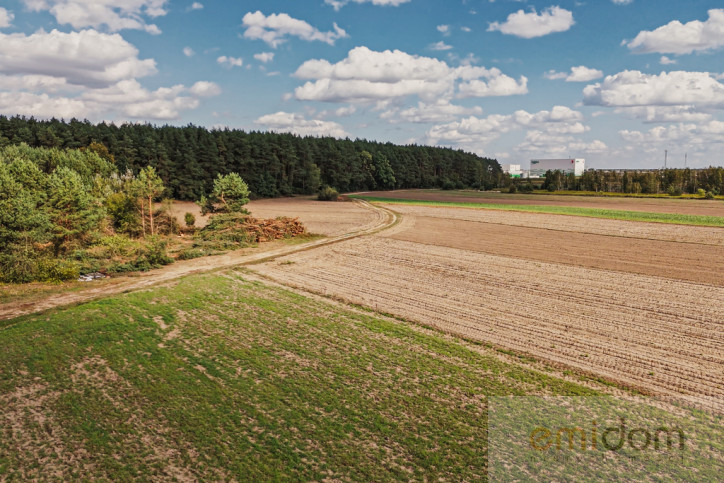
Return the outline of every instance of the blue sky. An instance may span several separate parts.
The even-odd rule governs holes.
[[[0,0],[0,114],[64,118],[235,128],[449,146],[496,158],[502,163],[527,164],[530,158],[584,156],[589,167],[660,167],[668,150],[668,165],[697,167],[724,164],[724,6],[721,1],[621,0],[557,1],[483,0],[288,0],[277,1],[61,0]]]

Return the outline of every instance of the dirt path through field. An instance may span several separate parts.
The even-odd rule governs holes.
[[[280,242],[263,243],[258,247],[239,250],[220,255],[178,262],[160,269],[140,274],[134,277],[126,276],[96,283],[91,282],[87,289],[75,292],[54,294],[31,302],[13,302],[0,305],[0,321],[65,305],[75,304],[101,297],[129,291],[137,290],[168,282],[187,275],[244,264],[258,263],[260,261],[331,244],[344,240],[376,232],[396,223],[398,217],[390,210],[358,200],[352,202],[326,203],[321,207],[312,201],[308,201],[315,207],[306,211],[313,214],[322,210],[328,210],[327,218],[321,231],[332,236],[301,244],[291,245]],[[287,199],[288,206],[280,202],[275,205],[278,215],[284,215],[288,210],[305,222],[304,201]],[[300,212],[299,203],[303,207]],[[317,222],[317,230],[321,226]]]

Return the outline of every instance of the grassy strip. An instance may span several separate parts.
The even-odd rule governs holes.
[[[697,194],[685,194],[674,196],[664,193],[653,194],[637,193],[630,193],[595,191],[581,191],[563,190],[550,192],[546,190],[534,190],[532,194],[541,195],[577,196],[594,197],[634,198],[670,199],[689,199],[704,200],[705,198]],[[724,195],[716,195],[714,199],[724,200]]]
[[[102,479],[106,480],[163,479],[274,481],[370,481],[429,480],[478,481],[486,478],[487,448],[487,397],[531,394],[591,395],[596,393],[583,387],[483,355],[450,338],[422,333],[405,324],[355,312],[278,288],[244,280],[241,270],[185,277],[173,285],[114,297],[0,323],[0,479]]]
[[[701,226],[724,227],[724,217],[680,214],[658,213],[578,207],[533,205],[500,204],[494,203],[475,203],[414,200],[353,195],[349,197],[365,199],[370,202],[375,202],[391,204],[397,204],[472,208],[501,210],[506,211],[517,211],[590,217],[645,222]]]

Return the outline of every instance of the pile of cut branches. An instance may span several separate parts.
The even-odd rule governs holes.
[[[244,228],[247,232],[255,237],[257,242],[262,242],[298,236],[307,234],[306,229],[298,218],[282,217],[278,217],[274,219],[259,219],[248,216]]]
[[[259,219],[244,213],[221,213],[213,216],[205,227],[197,233],[197,239],[209,242],[219,249],[234,249],[257,243],[293,237],[307,234],[306,229],[298,218],[280,217],[273,219]]]

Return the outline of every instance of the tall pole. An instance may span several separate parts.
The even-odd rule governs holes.
[[[667,162],[668,150],[665,150],[665,163],[664,168],[665,170],[667,166]]]
[[[687,163],[687,159],[688,153],[685,153],[685,160],[684,167],[686,168]]]

